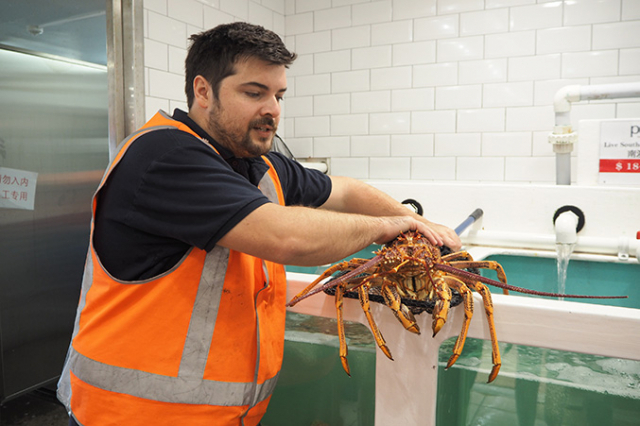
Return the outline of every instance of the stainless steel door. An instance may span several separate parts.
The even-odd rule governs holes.
[[[0,401],[55,380],[60,373],[71,335],[89,237],[91,199],[108,161],[108,106],[106,66],[33,52],[27,53],[13,44],[9,49],[6,41],[16,40],[0,31],[0,68],[0,386]],[[104,14],[97,11],[90,18],[105,20]],[[106,58],[106,44],[97,57]],[[53,27],[44,27],[43,37]],[[45,1],[41,7],[56,5]],[[106,34],[97,34],[98,38],[106,39]],[[73,40],[66,39],[67,44],[74,45]],[[46,38],[39,40],[46,45]]]

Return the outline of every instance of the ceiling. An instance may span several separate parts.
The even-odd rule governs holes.
[[[106,5],[108,0],[0,0],[0,45],[41,53],[44,53],[97,64],[106,65]]]

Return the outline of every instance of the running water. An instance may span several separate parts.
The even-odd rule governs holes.
[[[556,244],[557,260],[557,265],[558,293],[562,294],[566,294],[566,282],[567,270],[570,258],[576,244],[565,244],[559,243]],[[564,300],[564,298],[560,296],[559,300]]]

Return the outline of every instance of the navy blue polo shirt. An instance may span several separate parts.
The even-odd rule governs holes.
[[[243,159],[234,157],[232,153],[214,140],[182,111],[176,109],[172,118],[182,122],[215,147],[220,156],[192,135],[174,128],[153,131],[139,137],[114,169],[99,195],[94,232],[94,247],[103,266],[115,277],[122,280],[135,280],[148,279],[171,269],[193,246],[209,251],[231,229],[250,213],[263,204],[270,202],[256,186],[269,167],[262,158]],[[278,153],[271,152],[266,155],[276,170],[282,185],[286,205],[318,207],[326,201],[332,191],[329,177],[317,171],[308,169]]]

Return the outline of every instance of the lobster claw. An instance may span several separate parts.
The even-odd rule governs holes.
[[[407,330],[416,334],[420,335],[420,329],[417,323],[413,314],[407,306],[401,303],[400,311],[398,317],[401,321]],[[400,319],[402,315],[403,318],[404,316],[404,320]]]
[[[387,305],[393,312],[398,320],[401,322],[405,329],[416,334],[420,334],[420,330],[417,324],[414,316],[407,306],[403,304],[399,295],[395,289],[388,285],[383,285],[381,291]]]
[[[452,295],[451,290],[442,278],[438,278],[435,282],[436,303],[435,303],[432,316],[433,317],[432,328],[434,338],[447,321]]]

